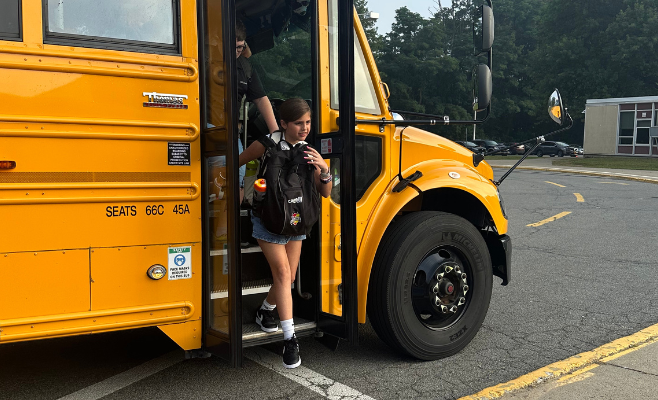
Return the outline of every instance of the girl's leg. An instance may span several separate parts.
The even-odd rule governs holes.
[[[289,264],[288,256],[284,245],[267,242],[259,239],[258,242],[270,266],[273,277],[273,285],[270,290],[267,299],[268,303],[277,306],[279,316],[281,321],[292,319],[292,299],[290,287],[291,279],[290,273],[291,268]]]
[[[300,257],[302,244],[302,241],[294,241],[290,240],[285,246],[285,248],[287,255],[288,260],[288,264],[290,267],[290,284],[294,283],[296,276],[296,271],[299,264]],[[276,299],[273,294],[271,289],[266,299],[267,303],[276,306]]]
[[[296,277],[296,273],[299,263],[301,252],[302,245],[302,241],[298,241],[290,240],[285,246],[289,264],[290,268],[291,280],[291,284],[295,282]]]

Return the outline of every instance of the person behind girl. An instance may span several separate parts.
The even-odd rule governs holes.
[[[275,332],[279,330],[272,311],[277,307],[284,336],[283,365],[287,368],[295,368],[301,364],[298,342],[294,330],[292,303],[291,285],[294,281],[301,253],[302,242],[307,236],[285,236],[272,233],[264,228],[259,218],[252,215],[253,231],[252,237],[256,238],[269,264],[273,277],[273,284],[261,307],[256,314],[256,321],[264,332]],[[282,103],[279,109],[282,132],[282,138],[292,145],[301,144],[306,144],[305,140],[310,133],[311,123],[311,111],[306,101],[298,98],[292,98]],[[317,150],[308,147],[306,161],[315,167],[315,182],[318,192],[325,198],[329,197],[331,190],[331,177],[328,166]],[[240,156],[239,161],[241,166],[262,156],[266,150],[264,145],[255,140]]]

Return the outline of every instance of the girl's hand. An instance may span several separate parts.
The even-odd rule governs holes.
[[[326,162],[320,154],[314,149],[308,146],[305,152],[308,155],[304,158],[310,161],[307,162],[313,166],[322,173],[327,173],[329,170],[328,166]]]

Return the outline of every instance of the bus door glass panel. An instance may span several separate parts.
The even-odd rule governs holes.
[[[2,8],[2,12],[0,12],[0,40],[21,40],[21,4],[20,0],[2,0],[0,3],[0,8]]]
[[[312,110],[313,88],[312,82],[311,17],[314,13],[312,4],[302,11],[293,10],[289,14],[275,10],[262,19],[259,10],[248,8],[238,11],[247,31],[246,42],[251,53],[248,60],[252,68],[251,81],[258,80],[271,104],[278,125],[280,123],[278,109],[282,102],[291,98],[301,98],[307,101]],[[247,112],[247,146],[260,137],[270,133],[266,123],[255,104],[249,104]],[[312,126],[311,134],[316,131],[316,127]],[[282,3],[276,7],[288,7]],[[285,28],[281,29],[281,23]]]
[[[323,200],[322,223],[321,311],[342,317],[342,288],[340,206],[340,157],[334,157],[330,160],[330,170],[333,177],[331,197]],[[379,196],[373,192],[383,191],[386,185],[381,178],[383,173],[384,133],[380,132],[378,125],[360,124],[356,127],[355,150],[355,165],[357,197],[357,240],[360,241],[370,212],[371,200]],[[381,118],[382,114],[371,77],[371,73],[366,62],[363,48],[355,31],[354,40],[354,53],[355,109],[357,114],[361,113]],[[329,0],[328,5],[328,20],[330,101],[331,109],[337,113],[339,107],[338,96],[338,0]]]
[[[212,330],[228,336],[230,320],[229,294],[230,242],[235,238],[229,238],[227,218],[228,204],[234,185],[229,177],[232,172],[231,166],[227,165],[226,156],[228,149],[228,124],[226,112],[226,100],[229,94],[224,79],[226,75],[224,57],[222,14],[222,0],[210,0],[206,2],[205,15],[205,78],[205,121],[202,121],[204,146],[205,144],[204,158],[206,170],[205,180],[207,199],[206,247],[209,251],[207,274],[210,301],[207,314],[209,318],[208,325]]]

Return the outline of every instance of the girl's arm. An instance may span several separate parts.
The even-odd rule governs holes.
[[[250,146],[239,155],[239,166],[244,165],[250,161],[260,158],[264,154],[266,150],[264,145],[258,141],[254,141]]]

